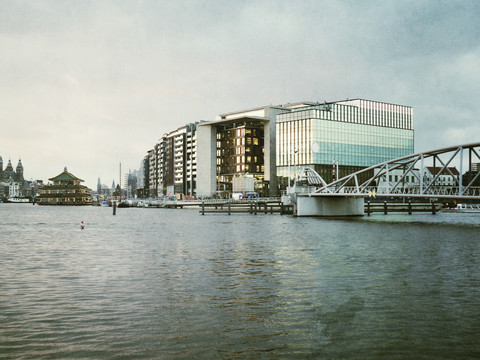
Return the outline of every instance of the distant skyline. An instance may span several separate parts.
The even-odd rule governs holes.
[[[85,180],[85,184],[95,190],[99,176],[106,185],[119,181],[119,162],[123,172],[139,168],[141,160],[163,134],[191,122],[215,119],[219,114],[266,105],[305,101],[334,101],[349,98],[362,98],[412,106],[414,110],[415,136],[415,152],[480,141],[480,90],[480,24],[480,2],[474,1],[261,1],[174,1],[48,0],[26,1],[0,0],[0,99],[0,151],[5,167],[10,158],[13,165],[22,160],[25,178],[46,180],[61,173],[66,166],[71,173]]]

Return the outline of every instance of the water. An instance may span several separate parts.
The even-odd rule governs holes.
[[[455,214],[377,215],[360,219],[338,219],[298,218],[276,215],[200,215],[197,210],[137,209],[118,209],[115,217],[110,207],[44,207],[25,204],[0,204],[0,358],[5,359],[111,359],[336,359],[454,359],[480,357],[480,305],[480,214]],[[80,230],[80,221],[84,221],[86,229]]]

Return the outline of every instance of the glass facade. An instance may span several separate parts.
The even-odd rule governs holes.
[[[333,180],[336,176],[340,177],[349,173],[386,161],[414,153],[414,137],[412,111],[412,107],[358,99],[332,103],[314,105],[299,109],[295,109],[288,113],[278,115],[276,129],[276,153],[277,175],[284,186],[289,175],[291,166],[312,166],[328,182]]]

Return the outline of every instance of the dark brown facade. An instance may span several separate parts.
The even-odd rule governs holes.
[[[232,180],[234,175],[241,174],[249,174],[254,176],[257,184],[262,184],[264,177],[264,129],[263,124],[252,122],[245,122],[240,124],[230,124],[217,127],[217,176],[218,192],[223,192],[227,193],[232,191]],[[261,191],[261,189],[256,189],[256,191]]]

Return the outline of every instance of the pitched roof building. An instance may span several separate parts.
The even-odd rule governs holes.
[[[80,184],[83,180],[68,172],[66,166],[64,170],[61,174],[49,179],[54,184],[49,184],[40,189],[40,195],[35,200],[35,202],[41,205],[91,205],[92,202],[91,191],[88,187]]]

